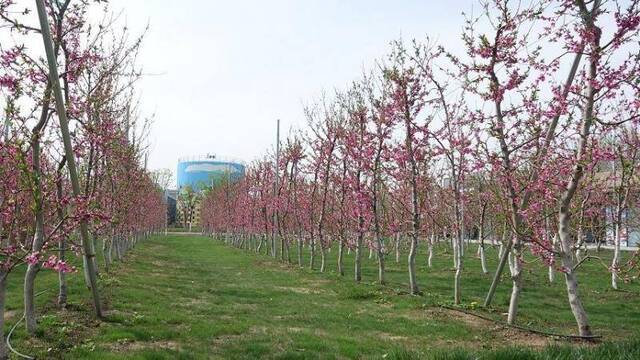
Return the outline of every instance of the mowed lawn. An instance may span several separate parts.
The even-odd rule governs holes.
[[[398,265],[391,256],[388,260],[388,286],[376,286],[376,261],[366,257],[362,284],[352,282],[353,253],[346,257],[347,274],[342,278],[335,273],[336,250],[328,253],[328,270],[325,274],[281,263],[266,256],[230,247],[210,238],[191,235],[155,236],[138,246],[109,274],[101,274],[107,306],[107,321],[93,321],[80,273],[70,275],[71,297],[69,310],[59,312],[53,305],[55,288],[38,297],[39,309],[44,312],[37,339],[26,340],[21,325],[11,342],[20,352],[44,358],[113,359],[191,359],[224,358],[340,359],[349,358],[396,359],[555,358],[640,358],[640,286],[626,283],[621,291],[610,290],[606,270],[598,260],[590,261],[581,270],[581,291],[595,331],[605,338],[600,344],[577,344],[504,327],[499,324],[440,307],[451,304],[453,275],[451,256],[443,246],[437,249],[433,269],[427,269],[424,248],[419,258],[419,281],[423,296],[407,295],[406,255]],[[574,329],[561,274],[552,285],[546,281],[546,269],[536,261],[526,266],[525,288],[521,298],[519,325],[562,333],[573,333]],[[475,244],[467,252],[462,285],[464,308],[503,321],[511,286],[506,277],[499,288],[493,309],[478,309],[490,282],[490,275],[481,274],[479,260],[475,258]],[[19,317],[21,310],[21,275],[18,271],[12,277],[8,302],[9,317],[5,332]],[[55,274],[43,272],[38,279],[38,290],[55,287]],[[490,269],[495,269],[497,254],[492,248],[488,253]]]

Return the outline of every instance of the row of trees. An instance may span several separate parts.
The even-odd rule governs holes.
[[[377,68],[331,98],[324,98],[305,109],[309,129],[289,135],[278,154],[269,154],[251,164],[241,182],[223,182],[209,192],[203,203],[202,220],[205,230],[238,246],[268,251],[272,256],[291,261],[290,246],[297,247],[297,263],[303,267],[302,246],[310,247],[309,267],[314,268],[320,255],[320,271],[324,271],[328,249],[337,246],[338,272],[344,275],[345,248],[355,251],[354,280],[361,281],[361,261],[365,247],[377,254],[379,283],[385,284],[385,259],[394,248],[398,258],[401,241],[408,240],[409,291],[418,295],[420,287],[415,271],[418,246],[426,246],[431,260],[435,241],[448,239],[454,252],[454,302],[460,304],[466,238],[479,239],[479,256],[486,274],[484,251],[487,240],[501,244],[500,260],[484,305],[489,305],[504,269],[508,263],[512,289],[507,322],[515,323],[522,289],[526,250],[548,263],[550,281],[558,271],[564,278],[570,307],[582,336],[593,335],[578,289],[579,266],[589,259],[585,243],[587,237],[603,241],[608,226],[613,223],[615,254],[610,269],[614,288],[620,279],[632,278],[635,261],[619,264],[625,214],[636,204],[640,114],[640,51],[639,45],[640,6],[638,1],[541,0],[528,5],[506,0],[483,1],[480,17],[466,17],[462,38],[465,54],[455,54],[429,40],[393,43],[389,56],[377,62]]]
[[[18,266],[27,265],[24,281],[24,306],[27,332],[34,335],[37,320],[34,301],[34,288],[37,275],[42,268],[59,271],[58,305],[65,307],[67,299],[66,273],[77,271],[69,262],[69,255],[82,256],[86,283],[92,294],[97,317],[103,316],[97,279],[98,271],[97,247],[102,244],[104,268],[107,272],[114,259],[119,259],[140,239],[165,226],[166,210],[163,195],[145,169],[143,139],[148,127],[148,121],[140,121],[136,111],[135,84],[141,74],[135,62],[142,38],[130,38],[126,28],[118,29],[117,20],[102,1],[39,1],[18,4],[14,1],[2,0],[0,7],[0,89],[4,99],[2,133],[0,140],[0,329],[4,322],[4,302],[9,274]],[[8,358],[4,338],[0,336],[0,358]],[[103,11],[100,22],[91,22],[88,13]]]

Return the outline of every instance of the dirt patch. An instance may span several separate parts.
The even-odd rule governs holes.
[[[398,341],[402,342],[406,342],[410,339],[408,337],[404,336],[395,335],[383,332],[380,332],[376,334],[376,336],[383,340],[388,341],[392,341],[396,342]]]
[[[170,263],[165,261],[159,260],[155,260],[151,262],[151,264],[157,267],[166,267],[170,266]]]
[[[231,343],[236,341],[248,335],[255,334],[264,334],[268,332],[268,328],[264,326],[256,326],[249,328],[246,332],[239,334],[232,334],[216,336],[212,341],[213,345],[219,346]]]
[[[20,311],[18,310],[9,310],[4,312],[4,319],[7,320],[13,319],[16,315],[20,313]]]
[[[201,298],[184,298],[179,301],[180,302],[173,304],[177,306],[188,307],[204,305],[208,305],[209,303],[205,300]]]
[[[300,294],[319,294],[323,292],[322,290],[303,287],[275,287],[276,289],[295,293]]]
[[[112,316],[119,316],[117,315],[124,316],[132,316],[133,314],[129,312],[122,311],[117,309],[108,309],[110,310],[103,311],[103,315],[108,318]]]
[[[325,279],[308,279],[303,282],[306,284],[308,284],[312,286],[320,286],[334,283],[334,281]]]
[[[559,339],[529,332],[524,330],[515,329],[502,324],[459,311],[436,307],[422,310],[418,309],[400,312],[401,313],[387,312],[391,316],[397,316],[408,319],[412,321],[426,321],[445,322],[453,320],[464,324],[469,328],[471,333],[476,335],[471,340],[449,339],[444,339],[434,340],[433,346],[437,347],[448,347],[454,344],[457,346],[472,348],[480,346],[484,348],[501,348],[507,346],[521,346],[535,348],[542,348],[550,344],[559,342]],[[408,339],[409,343],[413,339]]]
[[[148,349],[156,349],[173,350],[177,351],[181,349],[177,342],[167,340],[165,341],[142,342],[140,341],[119,341],[110,345],[109,348],[114,351],[119,352],[123,352],[136,351]]]
[[[165,272],[156,271],[152,271],[148,273],[151,277],[160,278],[168,278],[171,276]]]
[[[258,305],[253,303],[237,303],[232,305],[234,309],[241,310],[249,310],[253,311],[258,309]]]
[[[55,322],[56,326],[42,327],[43,335],[28,340],[29,347],[37,349],[46,349],[47,353],[47,358],[60,358],[73,347],[83,343],[84,340],[92,337],[104,322],[96,320],[91,309],[91,305],[84,303],[68,303],[65,309],[58,309],[54,300],[45,304],[42,308],[42,317],[49,317],[48,321]],[[62,339],[52,344],[50,339]],[[64,338],[60,338],[61,332],[64,333]],[[20,312],[15,316],[21,316]]]
[[[436,318],[444,318],[457,320],[467,325],[478,333],[500,342],[500,345],[507,343],[511,345],[525,346],[537,348],[542,348],[554,342],[553,338],[548,337],[526,331],[513,328],[469,314],[458,311],[442,308],[435,308],[424,312],[431,313]]]

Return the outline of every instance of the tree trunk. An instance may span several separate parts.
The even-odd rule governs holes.
[[[320,272],[323,273],[325,272],[326,258],[326,251],[325,247],[321,244],[320,249],[321,247],[321,263]]]
[[[400,234],[398,233],[396,234],[395,235],[395,262],[398,263],[400,262]]]
[[[276,239],[276,237],[275,230],[272,230],[271,237],[271,255],[274,259],[277,258]]]
[[[41,251],[44,244],[44,216],[40,165],[40,149],[39,130],[35,131],[32,143],[33,161],[32,165],[34,182],[33,186],[35,205],[34,214],[35,212],[35,232],[31,247],[31,252],[36,255]],[[25,322],[27,333],[31,335],[35,334],[36,328],[36,321],[34,292],[35,280],[37,274],[41,266],[39,260],[28,264],[24,280],[24,300]]]
[[[315,265],[315,255],[316,245],[315,238],[312,234],[310,240],[310,260],[309,267],[312,271],[314,269]]]
[[[478,249],[481,262],[481,266],[483,274],[488,274],[486,262],[485,251],[485,232],[484,228],[486,212],[487,203],[483,203],[480,220],[479,229],[479,247]]]
[[[435,239],[435,232],[432,234],[428,244],[428,255],[427,264],[430,269],[432,267],[432,263],[434,251],[433,250]]]
[[[575,256],[576,262],[578,262],[582,259],[583,255],[583,251],[585,247],[584,239],[584,235],[582,225],[579,225],[578,230],[576,236],[577,239],[575,249]]]
[[[35,333],[37,324],[35,310],[35,296],[34,292],[35,282],[35,278],[40,268],[39,262],[35,264],[29,264],[25,275],[24,284],[24,310],[26,330],[29,335],[34,335]]]
[[[362,253],[363,233],[359,231],[355,252],[355,268],[354,273],[356,282],[360,282],[361,280],[361,269]]]
[[[115,235],[110,236],[112,237],[106,237],[103,242],[103,254],[105,265],[105,271],[108,273],[112,264],[111,244]]]
[[[491,283],[490,288],[485,299],[484,306],[486,307],[490,306],[494,297],[497,286],[500,281],[503,271],[508,259],[508,256],[511,250],[511,241],[506,244],[501,244],[501,248],[502,250],[500,255],[499,263]]]
[[[417,233],[413,233],[411,238],[410,249],[408,257],[408,266],[410,286],[410,294],[415,295],[419,294],[419,288],[417,282],[416,276],[416,272],[415,259],[417,254],[418,244]]]
[[[580,130],[580,135],[575,156],[575,164],[565,190],[560,199],[560,208],[558,214],[558,231],[560,246],[560,253],[570,306],[578,327],[581,336],[590,336],[591,332],[586,312],[579,298],[577,287],[577,280],[574,272],[572,254],[573,244],[571,240],[570,230],[571,202],[577,190],[584,171],[583,158],[587,152],[587,148],[590,135],[590,130],[594,115],[594,106],[596,91],[594,85],[597,75],[599,45],[601,30],[593,24],[593,12],[598,9],[601,1],[597,0],[593,4],[594,10],[583,20],[587,28],[595,34],[592,46],[593,53],[589,56],[589,64],[587,74],[587,83],[585,91],[585,99]]]
[[[483,274],[488,274],[489,272],[487,268],[485,252],[484,245],[482,242],[479,246],[479,253],[481,262],[481,266]]]
[[[54,51],[50,28],[47,16],[47,11],[43,0],[36,0],[36,3],[42,36],[46,52],[49,70],[49,77],[55,97],[57,110],[67,163],[74,196],[78,196],[82,195],[79,182],[72,143],[71,140],[65,106],[60,85],[56,57]],[[81,219],[80,226],[81,241],[83,248],[85,257],[90,259],[89,264],[93,266],[93,258],[96,254],[91,249],[87,223],[87,219]],[[101,318],[102,314],[98,284],[95,268],[91,268],[90,272],[91,288],[94,306],[97,317]]]
[[[338,257],[337,266],[337,270],[340,275],[340,276],[344,276],[344,268],[343,264],[344,250],[344,242],[341,238],[339,241]]]
[[[554,257],[554,263],[550,264],[548,268],[548,274],[549,282],[552,283],[555,281],[555,271],[554,267],[555,263],[555,255],[553,255]],[[553,250],[555,251],[557,246],[556,247],[557,241],[557,234],[554,234],[551,244]]]
[[[378,237],[378,247],[377,251],[378,263],[378,278],[379,284],[383,285],[386,283],[385,278],[385,268],[384,249],[384,245],[382,240],[381,237]]]
[[[621,242],[621,229],[622,227],[619,221],[615,224],[614,245],[614,253],[612,261],[611,270],[611,284],[613,289],[618,289],[618,272],[620,252]]]
[[[58,294],[57,303],[60,308],[65,308],[67,303],[67,289],[66,274],[61,271],[58,274],[59,283],[58,290]],[[59,258],[62,262],[66,260],[66,239],[62,236],[59,243],[60,249],[60,254]]]
[[[6,289],[6,285],[8,273],[3,272],[5,271],[0,271],[0,330],[5,328],[5,307]],[[4,330],[0,332],[0,360],[9,360],[9,354],[8,347],[5,343]]]
[[[66,274],[63,272],[59,272],[58,276],[59,280],[59,284],[57,304],[61,308],[65,308],[67,301],[67,291]],[[63,197],[62,172],[66,159],[64,159],[59,165],[57,173],[56,190],[57,201],[61,201]],[[60,252],[59,257],[61,261],[66,261],[66,237],[62,236],[59,241]],[[58,221],[63,222],[65,218],[65,211],[60,207],[57,208]]]
[[[123,236],[121,235],[120,235],[115,238],[115,241],[113,245],[115,247],[116,259],[119,261],[123,260],[122,259],[121,244],[123,240]]]
[[[453,255],[452,259],[453,261],[453,268],[456,269],[457,269],[458,265],[458,258],[457,254],[459,251],[458,245],[459,247],[457,236],[452,236],[451,239],[451,244]]]
[[[95,249],[99,248],[98,247],[98,237],[97,233],[94,232],[94,233],[92,237],[92,245],[94,255],[95,253]],[[99,267],[97,255],[92,258],[94,264],[93,265],[93,266],[95,269],[97,275],[99,275]]]
[[[258,244],[256,248],[256,252],[259,254],[261,253],[261,249],[263,245],[264,240],[264,236],[262,235],[260,235],[259,243]]]
[[[292,262],[290,251],[290,241],[286,241],[285,243],[286,255],[287,263],[291,264]],[[291,240],[291,237],[288,239]]]
[[[456,269],[454,279],[454,302],[456,305],[461,303],[461,285],[462,261],[462,249],[464,246],[464,244],[462,236],[462,232],[458,229],[456,239],[457,247],[457,251],[453,253],[456,260]]]
[[[573,269],[574,265],[572,257],[572,249],[569,230],[569,215],[562,206],[559,216],[559,224],[560,256],[565,276],[565,280],[566,284],[569,303],[581,336],[588,336],[592,335],[586,312],[581,302],[578,292],[578,283]]]
[[[508,324],[513,325],[516,319],[519,301],[519,296],[521,292],[522,288],[522,263],[521,258],[522,254],[520,248],[521,244],[516,244],[513,248],[512,254],[504,252],[513,256],[509,258],[510,262],[510,267],[512,283],[512,291],[509,305],[508,316],[507,320]]]
[[[302,254],[303,250],[303,240],[301,234],[299,237],[298,235],[297,246],[297,255],[298,263],[299,267],[304,267]]]

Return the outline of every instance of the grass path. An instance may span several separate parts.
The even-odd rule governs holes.
[[[321,275],[290,268],[263,257],[251,256],[203,237],[174,235],[166,238],[157,238],[143,245],[144,249],[133,253],[121,270],[118,282],[110,287],[112,302],[110,316],[111,322],[100,328],[90,348],[82,347],[76,350],[77,355],[105,358],[126,356],[149,358],[235,358],[279,357],[284,358],[330,358],[381,357],[386,354],[404,353],[404,346],[422,350],[449,345],[455,342],[476,342],[482,335],[462,322],[446,318],[445,314],[431,313],[412,307],[398,311],[376,286],[363,285],[364,291],[345,281],[336,281]]]
[[[451,273],[447,256],[440,254],[434,271],[423,269],[420,279],[425,289],[433,290],[418,298],[404,294],[406,276],[403,265],[389,264],[390,286],[381,287],[369,282],[355,285],[349,277],[340,278],[333,272],[322,274],[281,264],[263,255],[251,255],[202,236],[172,234],[166,237],[154,237],[139,245],[115,270],[112,276],[102,275],[108,309],[108,320],[101,323],[91,320],[85,298],[73,298],[70,311],[61,312],[51,308],[51,299],[39,300],[47,311],[41,321],[41,328],[46,329],[36,341],[26,341],[21,333],[16,334],[16,343],[22,348],[44,357],[95,359],[162,359],[261,358],[311,359],[356,358],[402,359],[413,358],[472,358],[479,354],[486,358],[533,357],[552,340],[513,330],[482,320],[441,309],[433,305],[447,301]],[[540,322],[530,321],[530,325],[548,325],[561,331],[569,331],[573,324],[567,321],[561,283],[543,288],[548,294],[527,293],[523,297],[522,319],[541,318]],[[640,354],[636,343],[609,344],[600,348],[580,349],[566,345],[543,349],[550,358],[573,358],[579,351],[592,358],[629,354],[629,360]],[[640,319],[604,308],[604,312],[595,311],[594,322],[601,332],[612,334],[631,337]],[[475,275],[475,265],[469,264],[463,288],[467,304],[480,299],[489,281],[487,276]],[[614,308],[624,303],[638,311],[638,297],[619,297],[620,301],[605,305]],[[71,280],[71,291],[86,296],[82,289],[81,276],[77,273]],[[367,259],[364,274],[366,281],[374,281],[375,262]],[[498,296],[498,307],[508,296],[508,287],[503,285]],[[55,281],[51,274],[38,279],[41,288]],[[598,288],[604,299],[614,299],[613,295]],[[587,305],[593,307],[602,301],[596,299]],[[614,315],[620,317],[611,321],[602,320]]]

